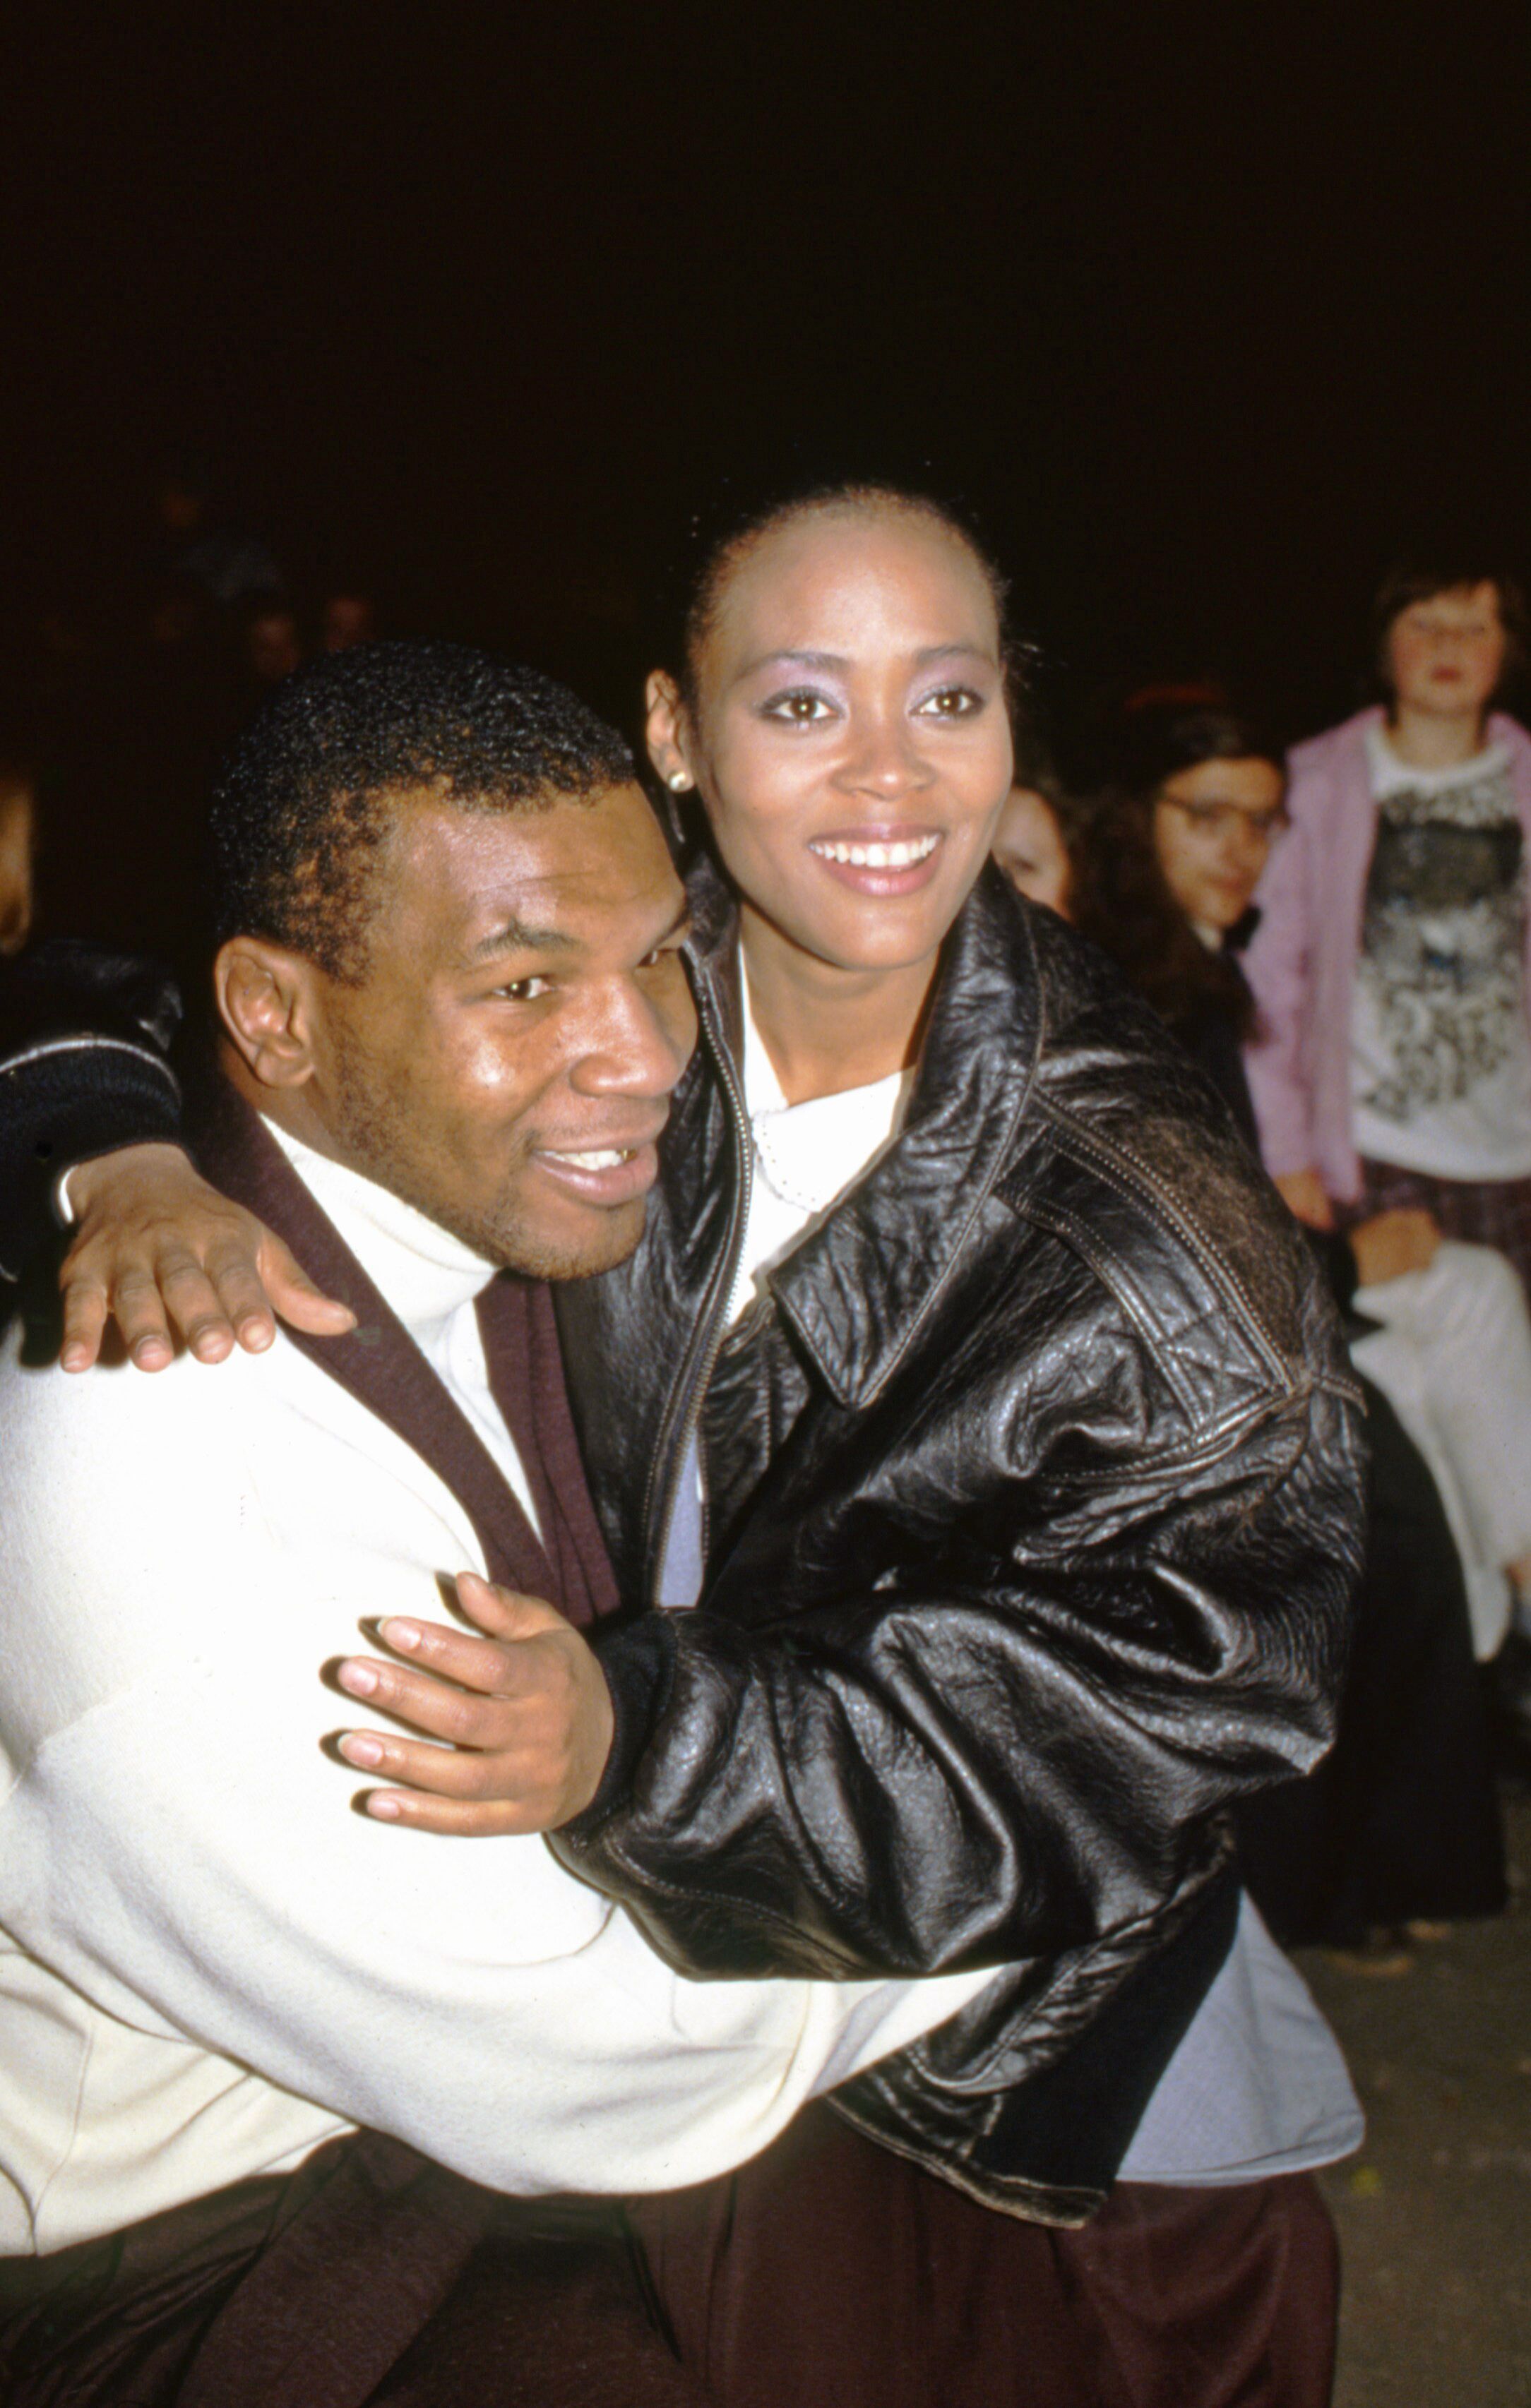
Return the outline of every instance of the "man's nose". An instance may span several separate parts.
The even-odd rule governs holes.
[[[589,1095],[622,1095],[657,1099],[667,1097],[677,1084],[694,1049],[697,1033],[695,1009],[685,984],[677,976],[674,994],[657,997],[632,981],[615,982],[605,996],[571,1079],[577,1091]]]

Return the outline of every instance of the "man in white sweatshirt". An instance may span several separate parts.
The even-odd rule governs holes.
[[[219,806],[221,1073],[209,1082],[209,1147],[356,1315],[352,1336],[319,1347],[294,1336],[209,1378],[188,1354],[149,1383],[119,1367],[79,1383],[10,1345],[0,1373],[0,2393],[8,2401],[324,2403],[699,2400],[646,2308],[619,2221],[526,2205],[552,2195],[665,2192],[733,2168],[775,2140],[805,2100],[945,2018],[985,1986],[982,1972],[917,1984],[688,1983],[654,1956],[620,1910],[564,1872],[534,1836],[471,1849],[337,1812],[339,1703],[313,1681],[316,1662],[353,1652],[363,1618],[438,1615],[440,1580],[467,1568],[553,1601],[527,1612],[541,1698],[559,1681],[605,1695],[577,1628],[616,1603],[564,1407],[545,1294],[526,1283],[605,1269],[637,1243],[657,1135],[695,1034],[679,953],[686,899],[620,742],[561,688],[451,646],[377,646],[326,664],[267,709],[225,772]],[[611,1706],[583,1752],[556,1768],[560,1820],[598,1792]]]

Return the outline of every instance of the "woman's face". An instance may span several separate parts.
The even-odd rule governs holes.
[[[1271,843],[1284,818],[1284,775],[1278,764],[1263,757],[1202,762],[1171,777],[1161,786],[1151,812],[1155,851],[1174,899],[1195,924],[1221,932],[1235,926],[1249,907],[1267,860]]]
[[[994,858],[1004,874],[1020,894],[1068,919],[1072,869],[1054,813],[1046,799],[1036,791],[1018,785],[1013,787],[1001,813],[993,842]]]
[[[697,663],[695,712],[683,713],[669,678],[650,681],[650,750],[662,775],[682,767],[697,783],[722,861],[748,905],[796,948],[839,968],[879,971],[915,965],[937,950],[982,867],[1010,782],[1012,762],[995,606],[982,569],[963,541],[933,519],[884,507],[852,506],[799,516],[757,539],[727,578]]]
[[[1496,586],[1490,580],[1475,586],[1450,589],[1410,605],[1394,619],[1386,639],[1386,667],[1397,706],[1443,716],[1480,715],[1490,704],[1505,667],[1506,639]]]

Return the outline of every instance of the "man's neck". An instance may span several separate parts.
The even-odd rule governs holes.
[[[253,1110],[316,1153],[365,1176],[370,1176],[368,1166],[352,1158],[339,1143],[308,1086],[289,1087],[271,1086],[257,1078],[226,1037],[220,1038],[218,1054],[220,1069],[238,1094]]]
[[[885,970],[846,970],[807,955],[744,905],[741,915],[741,946],[747,975],[751,1015],[788,1105],[866,1086],[907,1068],[913,1059],[937,962],[934,954],[917,964]]]
[[[1400,703],[1390,716],[1387,727],[1387,743],[1394,755],[1406,766],[1426,770],[1444,769],[1465,765],[1484,748],[1485,723],[1481,712],[1447,713],[1421,710]]]

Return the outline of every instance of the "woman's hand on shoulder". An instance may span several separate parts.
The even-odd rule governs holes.
[[[349,1657],[332,1670],[336,1684],[351,1697],[428,1736],[417,1742],[389,1730],[347,1731],[338,1739],[338,1753],[353,1767],[396,1786],[365,1792],[364,1810],[375,1818],[422,1830],[466,1837],[526,1834],[557,1828],[588,1807],[598,1793],[614,1737],[614,1713],[600,1663],[583,1635],[546,1601],[511,1592],[465,1570],[455,1581],[458,1606],[482,1636],[394,1616],[378,1626],[378,1637],[407,1662]]]
[[[128,1147],[79,1166],[68,1175],[68,1197],[77,1232],[59,1273],[64,1307],[63,1369],[80,1372],[96,1364],[108,1321],[115,1320],[130,1360],[141,1370],[155,1371],[171,1362],[179,1338],[199,1362],[224,1361],[237,1344],[255,1354],[273,1344],[276,1315],[312,1335],[340,1335],[355,1324],[349,1308],[320,1294],[284,1243],[254,1216],[205,1182],[180,1147],[156,1143]]]

